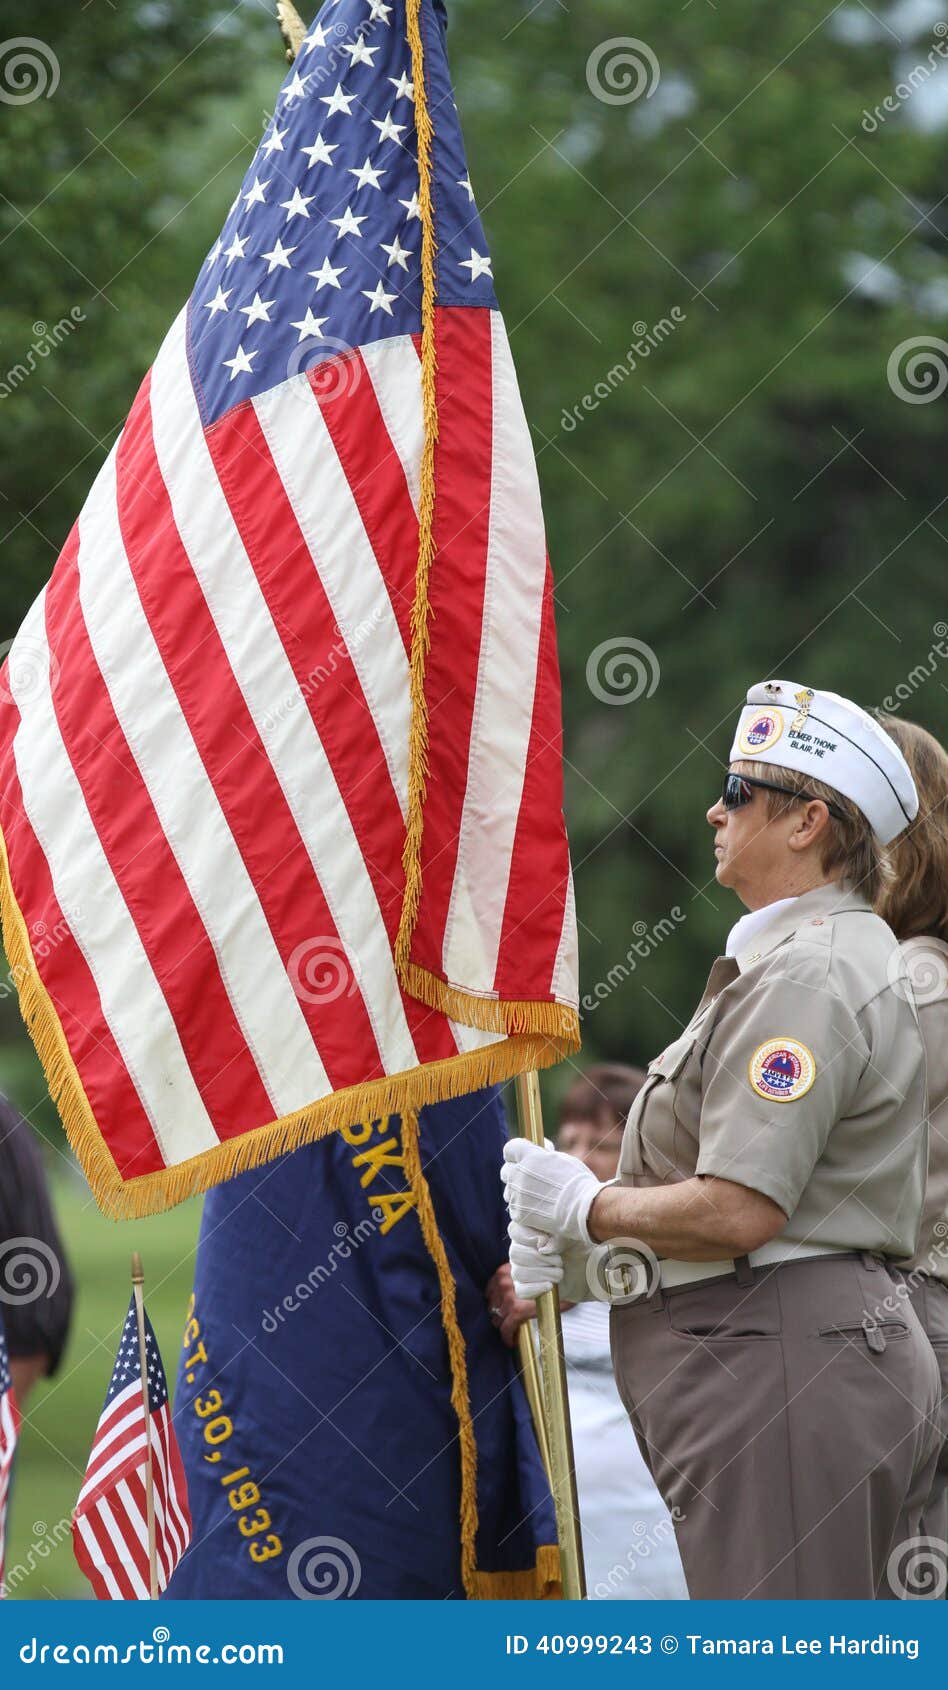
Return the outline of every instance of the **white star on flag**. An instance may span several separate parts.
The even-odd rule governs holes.
[[[409,200],[400,199],[399,203],[405,207],[408,221],[414,218],[420,220],[420,206],[417,191],[414,192]]]
[[[283,139],[287,132],[286,129],[280,129],[275,127],[270,136],[262,143],[264,149],[269,155],[276,151],[283,151]]]
[[[378,310],[384,310],[388,315],[392,315],[391,303],[396,297],[396,293],[386,293],[380,280],[374,290],[360,290],[370,302],[370,314]]]
[[[359,188],[370,186],[380,192],[380,177],[388,173],[385,171],[381,171],[372,166],[371,162],[367,156],[364,163],[361,167],[349,167],[348,173],[353,174]]]
[[[266,252],[261,255],[268,263],[268,274],[272,273],[276,267],[290,269],[289,255],[297,250],[295,246],[284,248],[279,238],[277,238],[274,247],[270,252]]]
[[[311,308],[307,307],[304,319],[292,322],[291,326],[299,330],[299,342],[314,337],[322,337],[322,324],[327,321],[327,317],[316,319],[313,314]]]
[[[341,218],[329,218],[329,222],[338,228],[337,240],[348,233],[361,238],[361,223],[366,220],[366,215],[353,215],[351,208],[347,206],[345,212]]]
[[[286,210],[287,214],[287,223],[295,216],[301,216],[309,220],[308,206],[314,196],[302,196],[298,187],[294,187],[292,196],[288,201],[280,202],[281,208]]]
[[[244,249],[250,236],[242,237],[238,237],[235,232],[230,247],[226,249],[226,268],[234,259],[243,259],[245,255]]]
[[[321,131],[310,146],[301,148],[301,152],[309,155],[309,164],[308,168],[312,168],[318,163],[332,164],[331,154],[338,149],[338,144],[325,143]]]
[[[223,365],[231,370],[230,381],[234,380],[239,373],[251,373],[252,367],[252,360],[257,354],[257,348],[247,352],[239,344],[234,358],[222,360]]]
[[[381,249],[388,254],[388,267],[398,265],[407,272],[408,266],[408,260],[413,254],[413,249],[404,249],[401,245],[397,234],[392,244],[380,243]]]
[[[283,97],[288,103],[302,96],[305,91],[305,84],[308,79],[308,74],[301,78],[298,71],[294,71],[294,76],[283,92]]]
[[[400,138],[407,126],[394,123],[392,111],[390,109],[383,120],[372,119],[372,123],[379,131],[380,140],[390,139],[401,145]]]
[[[403,71],[399,78],[390,77],[386,80],[392,83],[396,90],[394,98],[398,99],[403,97],[412,102],[414,101],[414,84]]]
[[[249,325],[256,321],[270,322],[269,311],[276,301],[272,300],[265,302],[261,300],[259,292],[255,292],[254,298],[250,305],[246,305],[238,308],[241,313],[247,315]]]
[[[322,262],[320,269],[308,272],[308,275],[314,278],[317,290],[325,286],[331,286],[339,290],[341,285],[337,279],[348,267],[333,267],[328,256]]]
[[[317,47],[322,47],[326,45],[328,38],[324,27],[320,24],[316,24],[312,34],[305,44],[303,51],[304,56],[307,55]]]
[[[355,99],[355,95],[346,95],[338,82],[331,96],[321,96],[319,100],[327,105],[328,114],[332,115],[338,111],[342,111],[346,116],[351,115],[351,107]]]
[[[482,275],[486,275],[492,278],[491,260],[489,256],[479,255],[472,246],[470,259],[459,262],[462,267],[470,268],[471,274],[469,280],[472,282]]]
[[[392,9],[390,5],[385,3],[385,0],[369,0],[370,10],[370,22],[381,21],[390,27],[388,15]]]
[[[372,65],[374,56],[379,51],[378,47],[371,48],[367,46],[363,37],[359,36],[355,42],[343,44],[341,51],[350,54],[350,62],[352,66],[362,62]]]
[[[259,177],[255,177],[253,185],[250,191],[243,196],[245,202],[248,208],[253,204],[258,203],[265,203],[265,196],[264,191],[269,185],[269,181],[261,183]]]
[[[230,289],[225,292],[219,284],[217,293],[214,298],[205,302],[205,309],[209,310],[212,315],[218,312],[228,312],[227,300],[233,290]]]
[[[466,190],[468,194],[470,202],[474,202],[474,193],[472,185],[468,176],[466,176],[458,180],[458,185]]]

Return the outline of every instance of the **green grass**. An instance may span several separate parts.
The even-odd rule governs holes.
[[[35,1387],[24,1414],[12,1496],[6,1562],[10,1597],[46,1599],[90,1596],[90,1588],[75,1563],[68,1526],[105,1396],[130,1295],[130,1254],[136,1248],[143,1257],[146,1302],[172,1389],[190,1289],[201,1202],[196,1200],[149,1220],[119,1223],[108,1221],[98,1212],[80,1176],[57,1178],[54,1189],[57,1212],[78,1287],[70,1339],[56,1378]]]

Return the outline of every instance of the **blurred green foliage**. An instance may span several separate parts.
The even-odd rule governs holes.
[[[658,0],[599,0],[567,9],[555,0],[449,0],[451,54],[471,166],[539,457],[557,589],[566,722],[567,802],[576,867],[585,991],[604,980],[635,939],[677,905],[684,919],[586,1018],[588,1054],[647,1058],[690,1006],[735,908],[714,886],[704,810],[715,789],[735,710],[749,682],[774,672],[878,703],[921,664],[934,674],[910,689],[912,714],[948,734],[948,700],[931,628],[945,613],[945,501],[940,462],[946,399],[920,404],[899,399],[886,380],[890,352],[907,338],[937,335],[948,310],[943,128],[915,121],[931,88],[914,92],[871,130],[864,120],[912,65],[938,61],[924,3],[879,14],[794,0],[775,10],[752,0],[671,10]],[[3,554],[0,635],[8,638],[49,572],[92,478],[237,186],[280,76],[279,44],[264,5],[224,12],[213,0],[130,0],[121,8],[64,13],[50,0],[39,0],[30,27],[57,50],[62,76],[55,97],[7,110],[0,140],[3,361],[24,358],[37,320],[52,324],[77,305],[86,319],[0,406]],[[589,657],[606,639],[645,641],[648,686],[630,703],[602,702],[586,682]],[[634,46],[626,83],[645,78],[640,98],[625,101],[599,44],[627,40],[631,27],[658,67]],[[9,1002],[0,1002],[0,1031],[14,1034]],[[611,104],[592,93],[597,61]]]

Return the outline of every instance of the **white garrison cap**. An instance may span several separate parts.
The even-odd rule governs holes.
[[[916,817],[920,803],[912,775],[899,748],[878,722],[859,706],[835,693],[815,690],[788,681],[770,680],[751,687],[739,719],[729,760],[757,760],[790,769],[823,781],[857,805],[882,844],[888,844]]]

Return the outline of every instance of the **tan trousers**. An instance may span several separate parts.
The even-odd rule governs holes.
[[[612,1354],[617,1383],[644,1456],[673,1519],[690,1596],[694,1599],[882,1599],[903,1596],[910,1540],[920,1534],[922,1510],[931,1489],[940,1446],[938,1372],[931,1346],[904,1295],[893,1315],[882,1306],[895,1287],[884,1265],[868,1255],[817,1258],[754,1270],[670,1292],[611,1311]]]

